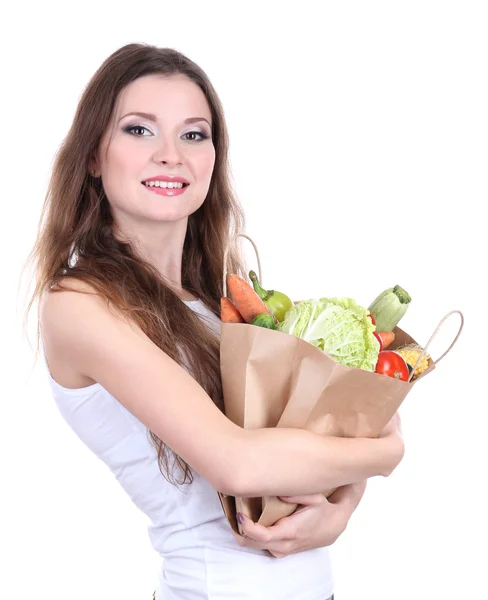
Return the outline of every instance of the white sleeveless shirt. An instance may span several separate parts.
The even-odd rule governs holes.
[[[177,487],[166,481],[159,471],[156,448],[151,444],[146,427],[128,411],[98,383],[80,389],[69,389],[61,386],[49,375],[54,398],[62,417],[82,442],[104,462],[134,503],[150,519],[149,534],[152,545],[163,559],[155,600],[326,600],[333,594],[333,586],[329,553],[326,547],[292,555],[282,559],[273,558],[265,552],[239,546],[224,515],[217,493],[206,480],[193,470],[194,480],[190,485]],[[200,315],[215,332],[220,333],[220,320],[198,300],[186,304]]]

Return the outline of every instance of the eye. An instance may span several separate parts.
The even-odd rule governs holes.
[[[137,137],[148,137],[143,134],[137,132],[145,131],[151,134],[151,132],[146,128],[142,126],[138,125],[132,125],[124,128],[123,130],[126,132],[136,136]]]
[[[209,139],[210,136],[205,132],[197,131],[192,131],[182,135],[184,136],[182,137],[186,137],[187,140],[193,142],[198,142],[203,141],[207,139]],[[185,136],[199,136],[199,139],[190,139]]]

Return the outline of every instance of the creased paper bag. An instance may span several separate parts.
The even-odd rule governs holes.
[[[225,413],[233,422],[244,428],[289,427],[305,429],[318,434],[346,437],[377,437],[396,412],[416,381],[406,382],[360,369],[342,365],[308,342],[288,334],[247,324],[223,323],[221,329],[221,368]],[[235,533],[239,532],[235,512],[242,512],[265,526],[270,526],[280,519],[293,513],[297,506],[282,501],[275,497],[253,498],[235,498],[219,494],[225,514]],[[416,342],[409,335],[397,327],[394,331],[396,339],[389,349]],[[430,359],[429,369],[424,372],[422,377],[434,368],[434,362]],[[324,494],[328,496],[335,490],[325,490]]]

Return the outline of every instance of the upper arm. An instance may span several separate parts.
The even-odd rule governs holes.
[[[56,352],[60,353],[84,375],[98,382],[135,416],[175,452],[220,491],[231,494],[235,492],[236,461],[240,454],[239,443],[243,438],[241,429],[224,416],[204,390],[189,374],[157,346],[138,328],[113,313],[98,295],[76,291],[57,291],[46,294],[41,307],[41,325],[43,337]]]

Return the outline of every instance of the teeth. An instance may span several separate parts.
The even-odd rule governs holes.
[[[148,182],[144,182],[145,185],[149,187],[171,188],[182,188],[184,183],[178,182],[154,181],[150,181]]]

